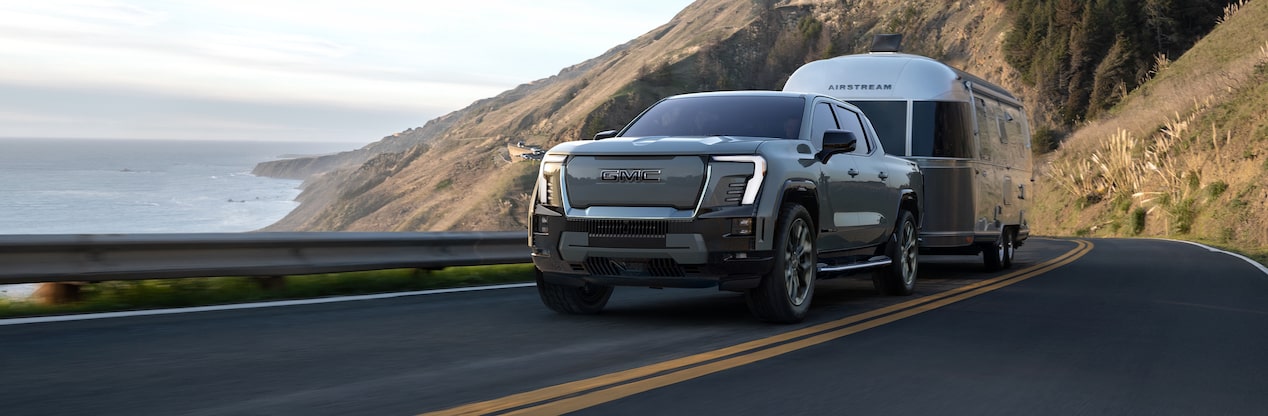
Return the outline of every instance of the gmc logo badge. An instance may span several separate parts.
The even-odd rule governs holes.
[[[659,182],[661,179],[661,169],[606,169],[600,171],[600,180],[606,182]]]

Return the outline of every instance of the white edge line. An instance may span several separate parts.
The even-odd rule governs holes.
[[[205,312],[305,305],[385,299],[401,297],[504,289],[534,287],[535,283],[508,284],[442,289],[362,295],[276,301],[192,307],[97,313],[20,318],[0,319],[0,326],[102,319]]]
[[[1168,241],[1184,243],[1204,248],[1212,252],[1223,253],[1243,260],[1257,268],[1267,276],[1268,276],[1268,266],[1240,254],[1216,248],[1199,243],[1182,240],[1159,238],[1149,238],[1155,240]]]

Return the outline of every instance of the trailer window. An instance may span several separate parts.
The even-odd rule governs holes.
[[[906,145],[907,141],[907,102],[903,101],[848,101],[852,104],[861,109],[870,121],[885,152],[892,155],[903,156],[907,155]]]
[[[973,158],[973,143],[971,109],[969,103],[933,101],[919,101],[913,103],[912,124],[912,156],[960,158]]]

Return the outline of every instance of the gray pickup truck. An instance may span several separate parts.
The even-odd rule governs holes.
[[[533,200],[529,240],[541,298],[548,307],[561,313],[590,314],[601,312],[616,286],[711,288],[745,293],[751,312],[761,320],[795,323],[806,317],[817,279],[871,270],[876,288],[885,294],[910,295],[916,279],[923,176],[914,162],[885,154],[869,121],[857,107],[821,94],[765,91],[736,91],[678,95],[657,102],[620,131],[600,132],[594,139],[561,143],[544,154]]]

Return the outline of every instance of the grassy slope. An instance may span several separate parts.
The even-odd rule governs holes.
[[[1268,63],[1268,2],[1249,2],[1177,61],[1162,65],[1154,78],[1132,93],[1106,117],[1079,128],[1048,160],[1033,218],[1053,219],[1033,224],[1038,233],[1048,235],[1138,236],[1169,237],[1205,241],[1262,253],[1268,243],[1268,131]]]

